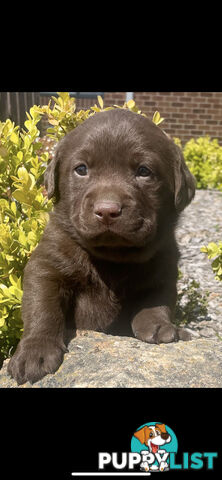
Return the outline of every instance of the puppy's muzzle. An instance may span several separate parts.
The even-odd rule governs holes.
[[[116,221],[116,220],[122,213],[122,208],[120,204],[121,203],[116,202],[106,201],[95,202],[93,212],[96,217],[98,220],[106,225],[109,225]]]

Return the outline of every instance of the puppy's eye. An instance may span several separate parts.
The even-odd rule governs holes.
[[[87,167],[85,166],[87,165],[82,164],[80,165],[74,169],[77,174],[81,176],[83,176],[87,175],[88,171]]]
[[[149,436],[151,439],[154,435],[153,432],[150,432]]]
[[[144,166],[140,166],[137,171],[136,174],[136,176],[147,177],[151,175],[152,173],[150,169],[148,167]]]

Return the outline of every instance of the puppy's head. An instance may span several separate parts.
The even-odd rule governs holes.
[[[50,199],[54,194],[56,198],[55,212],[62,224],[77,241],[94,256],[114,261],[143,261],[150,258],[161,242],[164,243],[166,237],[173,228],[179,213],[186,207],[194,196],[195,186],[194,180],[185,164],[181,151],[153,122],[142,116],[126,110],[116,109],[96,114],[65,136],[58,144],[55,157],[48,167],[45,174],[45,183]]]
[[[134,433],[134,436],[143,444],[144,444],[149,447],[149,449],[152,453],[156,453],[158,451],[159,447],[171,441],[171,437],[170,435],[166,430],[165,424],[155,424],[155,427],[154,425],[150,426],[146,426],[139,430]]]

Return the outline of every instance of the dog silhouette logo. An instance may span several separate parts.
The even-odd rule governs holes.
[[[169,470],[169,457],[170,453],[176,453],[178,449],[178,443],[177,438],[172,429],[163,423],[157,422],[149,422],[139,427],[134,433],[131,440],[131,451],[136,452],[141,454],[142,458],[140,465],[140,470],[148,472],[166,471]]]

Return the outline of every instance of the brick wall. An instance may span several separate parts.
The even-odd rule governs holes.
[[[104,97],[104,106],[106,107],[115,104],[122,106],[125,101],[126,97],[126,92],[105,92]]]
[[[157,109],[165,120],[162,125],[165,131],[171,136],[179,137],[183,144],[192,137],[196,138],[200,136],[208,135],[213,138],[217,138],[222,145],[222,92],[134,92],[134,99],[138,107],[151,118],[154,113]],[[121,105],[124,103],[126,94],[123,92],[109,92],[104,94],[104,100],[105,106],[114,104]]]

